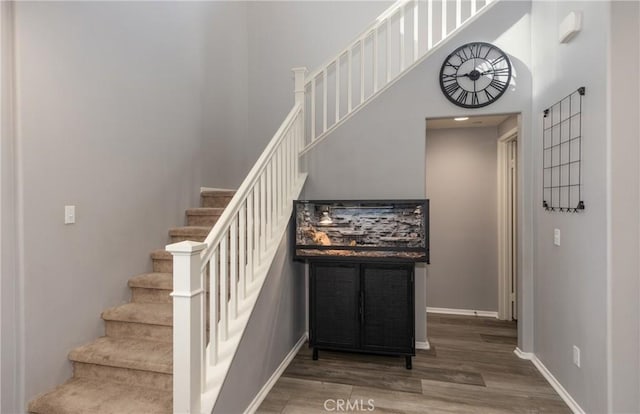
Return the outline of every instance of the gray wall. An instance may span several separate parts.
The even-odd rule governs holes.
[[[13,110],[13,34],[13,4],[9,2],[0,2],[0,60],[1,89],[0,104],[1,111],[0,168],[0,324],[1,328],[0,333],[0,412],[12,413],[19,411],[18,399],[21,393],[19,363],[21,357],[18,339],[19,326],[16,309],[18,290],[17,236],[15,194],[15,134],[12,116]]]
[[[586,412],[601,413],[607,411],[607,272],[607,157],[609,137],[607,127],[607,71],[610,6],[608,2],[532,2],[532,43],[533,103],[532,136],[540,143],[543,110],[581,86],[586,86],[582,117],[583,123],[582,169],[583,194],[586,210],[576,214],[548,212],[539,207],[535,207],[535,246],[536,252],[534,293],[535,305],[535,354]],[[559,44],[556,29],[570,10],[583,10],[583,30],[569,44]],[[535,206],[541,206],[541,151],[535,151]],[[582,362],[581,369],[572,364],[572,345],[580,346]],[[562,230],[562,246],[553,246],[553,228]]]
[[[474,115],[518,112],[529,113],[531,80],[527,65],[529,58],[529,4],[524,2],[502,2],[497,4],[473,25],[460,32],[443,48],[437,49],[430,59],[426,60],[337,129],[324,141],[314,148],[307,157],[310,174],[304,196],[311,199],[337,198],[420,198],[425,196],[425,118],[455,116],[469,113],[451,104],[440,92],[437,76],[441,63],[451,50],[464,43],[480,39],[494,43],[511,55],[517,76],[512,87],[501,99],[491,106],[474,111]],[[425,306],[431,306],[426,300],[426,279],[428,266],[419,266],[416,272],[416,339],[423,342],[427,336]],[[529,138],[525,130],[521,136],[525,142],[523,148],[529,149]],[[528,252],[520,265],[529,266],[531,259]],[[528,269],[519,273],[530,279],[531,275]],[[522,338],[531,340],[528,331]],[[524,300],[524,306],[531,306],[530,301]],[[528,172],[529,164],[522,166]],[[525,193],[525,202],[531,196]]]
[[[498,260],[497,237],[497,140],[498,136],[496,127],[479,128],[427,129],[426,150],[426,195],[430,202],[430,253],[431,260],[427,280],[427,306],[432,307],[492,311],[498,311]]]
[[[211,12],[207,15],[206,34],[205,38],[206,46],[204,76],[204,138],[203,153],[207,154],[203,167],[203,186],[222,188],[237,188],[266,145],[264,140],[260,148],[253,148],[250,144],[248,132],[248,73],[249,69],[247,11],[251,3],[240,1],[215,1],[207,4]],[[244,151],[248,147],[252,150]]]
[[[233,362],[213,412],[226,413],[239,413],[244,411],[288,354],[305,333],[306,321],[304,264],[293,261],[291,243],[293,233],[289,225],[279,245],[274,261],[271,266],[241,342],[236,357]]]
[[[640,412],[640,278],[640,237],[640,171],[638,166],[640,134],[640,96],[640,77],[638,69],[640,65],[640,29],[640,2],[613,2],[612,6],[611,61],[611,159],[611,211],[610,215],[611,237],[610,312],[608,322],[610,326],[609,361],[610,365],[609,398],[608,412]]]
[[[293,80],[292,67],[306,66],[309,70],[313,70],[340,51],[393,2],[389,1],[285,1],[259,2],[248,3],[248,19],[249,37],[248,41],[249,59],[248,83],[249,89],[249,139],[235,148],[245,156],[242,167],[246,173],[264,148],[293,106]]]
[[[149,251],[167,244],[167,227],[184,223],[184,208],[196,205],[201,179],[202,120],[204,43],[209,5],[205,3],[78,3],[21,2],[16,4],[18,123],[18,204],[22,206],[19,233],[23,255],[21,272],[15,281],[20,287],[17,319],[25,320],[17,333],[25,357],[18,370],[24,373],[25,398],[18,395],[20,404],[70,377],[72,368],[66,357],[70,349],[103,334],[100,311],[128,300],[127,278],[151,269]],[[63,225],[63,205],[77,205],[77,224]]]

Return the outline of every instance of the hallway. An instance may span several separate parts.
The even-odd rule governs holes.
[[[402,358],[320,351],[319,361],[312,361],[310,348],[304,346],[260,406],[258,413],[321,413],[332,412],[436,413],[570,413],[569,409],[530,361],[519,359],[514,353],[517,332],[515,323],[486,318],[428,314],[428,333],[431,349],[427,351],[417,349],[412,370],[405,370]]]

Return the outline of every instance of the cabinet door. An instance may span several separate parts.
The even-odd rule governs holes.
[[[415,349],[414,338],[414,306],[413,265],[404,265],[364,264],[362,271],[362,305],[363,311],[362,348],[372,351],[389,352],[396,352],[413,354]]]
[[[354,264],[320,263],[311,264],[310,287],[310,342],[312,346],[326,346],[336,348],[352,349],[359,346],[360,325],[359,314],[359,293],[360,289],[359,266]]]

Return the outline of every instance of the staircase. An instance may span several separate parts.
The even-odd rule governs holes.
[[[164,250],[151,251],[154,272],[137,275],[128,281],[132,302],[105,310],[102,314],[105,326],[105,335],[90,343],[74,349],[68,355],[73,364],[73,378],[52,391],[38,397],[29,403],[28,412],[42,414],[85,413],[118,414],[129,413],[171,413],[173,409],[172,397],[173,369],[173,311],[171,293],[173,289],[173,262],[171,254]],[[187,240],[204,240],[233,196],[233,191],[206,191],[201,194],[201,208],[187,209],[186,214],[186,226],[169,229],[169,236],[172,242]]]
[[[292,209],[292,201],[300,195],[307,176],[301,158],[335,130],[444,44],[450,37],[490,8],[493,0],[399,0],[383,13],[343,50],[310,74],[303,68],[295,68],[295,104],[235,194],[228,192],[203,193],[202,208],[186,210],[188,226],[168,230],[173,244],[151,253],[155,272],[134,277],[129,281],[133,302],[103,312],[106,336],[72,351],[69,356],[74,365],[74,377],[51,392],[35,399],[28,407],[31,413],[99,413],[103,414],[148,413],[211,413],[232,363],[280,242],[285,235]]]

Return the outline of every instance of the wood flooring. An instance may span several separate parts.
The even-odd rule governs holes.
[[[516,345],[516,323],[487,318],[428,314],[427,327],[431,350],[416,350],[412,370],[405,369],[404,358],[362,354],[319,351],[319,361],[312,361],[311,351],[306,345],[302,348],[258,409],[258,413],[325,413],[329,412],[416,413],[571,413],[570,409],[529,361],[519,359],[513,352]]]

